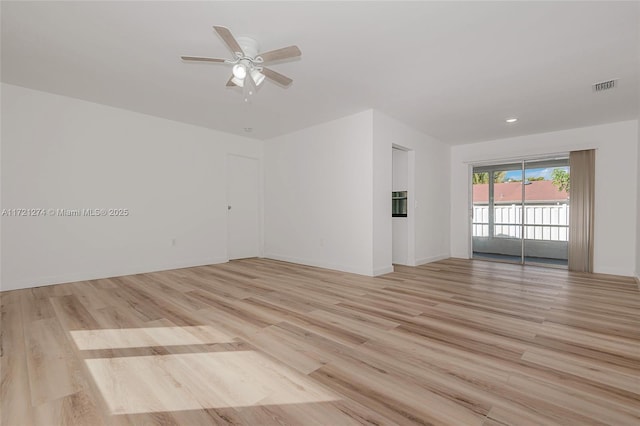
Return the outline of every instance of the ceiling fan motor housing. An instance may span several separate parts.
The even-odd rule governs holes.
[[[258,56],[259,49],[259,45],[257,41],[249,37],[236,37],[237,41],[240,46],[244,52],[244,56],[253,60]]]

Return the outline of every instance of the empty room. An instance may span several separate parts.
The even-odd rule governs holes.
[[[0,241],[0,422],[1,426],[110,425],[601,425],[640,425],[640,1],[541,2],[315,1],[1,1],[0,6]]]

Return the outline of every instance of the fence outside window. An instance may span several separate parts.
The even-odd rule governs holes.
[[[569,206],[565,204],[556,204],[552,205],[525,205],[524,239],[547,241],[568,241],[569,235]],[[489,205],[473,204],[473,221],[472,225],[474,237],[517,238],[521,238],[523,229],[522,224],[522,205],[517,204],[494,206],[494,215],[493,234],[491,236],[489,218]]]

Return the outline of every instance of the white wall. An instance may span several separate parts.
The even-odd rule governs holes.
[[[2,118],[1,105],[0,108],[0,213],[3,209],[2,194],[2,142]],[[2,265],[2,242],[1,244],[2,238],[2,223],[1,225],[2,219],[0,215],[0,292],[4,288],[2,282],[3,270]],[[4,84],[0,84],[0,101],[2,98],[2,93],[4,88]]]
[[[392,228],[391,205],[392,177],[392,145],[396,144],[412,150],[408,153],[410,165],[415,163],[415,170],[409,167],[409,185],[411,209],[411,219],[415,224],[409,226],[408,264],[418,264],[449,256],[448,219],[449,192],[446,184],[449,176],[449,147],[377,111],[368,110],[364,112],[268,140],[265,144],[265,257],[368,275],[379,275],[392,271]]]
[[[636,217],[636,264],[635,275],[637,279],[639,286],[640,284],[640,118],[638,121],[638,130],[637,135],[638,139],[637,144],[638,142],[637,148],[638,154],[637,165],[638,175],[637,194]]]
[[[595,232],[594,272],[633,276],[637,256],[635,238],[637,221],[636,199],[638,192],[638,122],[634,120],[610,124],[526,136],[452,147],[451,156],[451,252],[454,257],[468,258],[470,249],[469,227],[470,189],[469,165],[475,162],[537,156],[583,149],[596,149]]]
[[[450,146],[422,133],[379,111],[374,110],[374,200],[378,200],[374,205],[374,270],[382,270],[390,265],[392,258],[392,220],[390,212],[390,197],[392,177],[392,146],[396,145],[408,149],[409,164],[408,203],[408,264],[417,265],[449,257],[449,214],[450,194],[448,184],[450,173]]]
[[[409,217],[392,217],[392,260],[393,264],[408,265],[408,221]],[[392,151],[392,191],[408,191],[408,174],[409,156],[408,152],[403,150],[394,148]]]
[[[265,141],[265,257],[367,275],[372,275],[372,142],[372,110],[363,112]]]
[[[392,148],[392,191],[406,191],[408,187],[408,152],[398,148]]]
[[[639,181],[637,191],[636,219],[636,265],[635,274],[637,282],[640,288],[640,182]],[[638,171],[638,179],[636,180],[640,181],[640,113],[639,112],[638,123],[637,141],[638,159],[637,163]],[[638,54],[640,57],[640,41],[638,44]],[[638,23],[640,28],[640,14],[638,14]],[[640,31],[638,34],[640,38]]]
[[[59,209],[94,208],[129,208],[129,217],[2,217],[2,290],[221,262],[227,261],[226,238],[226,183],[225,160],[227,152],[262,158],[262,142],[180,123],[65,97],[4,84],[2,88],[2,208],[47,208]]]
[[[373,225],[370,231],[373,238],[373,275],[380,275],[393,272],[393,228],[391,212],[392,172],[392,142],[381,135],[380,126],[384,127],[384,123],[379,122],[381,115],[377,110],[373,112],[373,137],[371,141],[373,148],[373,221]]]

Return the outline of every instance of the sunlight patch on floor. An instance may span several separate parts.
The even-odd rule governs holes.
[[[70,332],[79,350],[93,350],[127,348],[159,346],[194,345],[232,342],[234,338],[210,326],[190,326],[188,327],[156,327],[121,329],[74,330]]]
[[[308,403],[331,401],[339,399],[332,393],[323,389],[306,376],[278,363],[255,351],[221,352],[113,358],[89,359],[85,361],[112,414],[128,414],[215,408]]]

